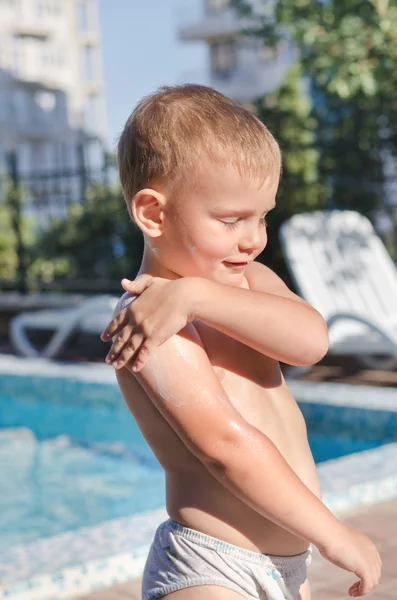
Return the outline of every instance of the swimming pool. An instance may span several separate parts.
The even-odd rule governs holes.
[[[0,379],[0,468],[3,475],[0,481],[0,551],[15,545],[97,524],[104,521],[158,508],[164,504],[164,477],[161,469],[127,410],[116,386],[57,378],[25,377],[2,375]]]
[[[0,356],[0,467],[2,475],[0,484],[0,600],[64,600],[127,581],[140,576],[155,529],[167,516],[164,505],[163,475],[125,406],[116,385],[113,369],[99,364],[69,364],[46,360]],[[319,383],[289,381],[290,389],[298,400],[306,419],[326,505],[337,513],[357,505],[369,504],[397,497],[397,443],[391,443],[397,430],[397,390]]]
[[[3,476],[0,481],[0,552],[14,546],[57,535],[62,532],[93,526],[103,522],[157,509],[164,505],[164,476],[160,467],[126,407],[117,387],[111,384],[56,377],[20,376],[3,374],[0,378],[0,468]],[[382,426],[369,428],[363,424],[362,411],[352,408],[351,414],[338,418],[341,411],[331,407],[302,403],[302,408],[307,420],[310,443],[316,463],[379,446],[397,439],[397,429],[378,420]]]

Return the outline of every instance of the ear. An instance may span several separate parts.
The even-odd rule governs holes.
[[[164,222],[163,216],[163,210],[165,203],[165,199],[164,195],[152,189],[142,189],[133,197],[131,209],[135,221],[142,231],[151,238],[155,238],[162,235]]]

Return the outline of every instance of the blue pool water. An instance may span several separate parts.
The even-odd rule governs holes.
[[[161,469],[124,404],[117,386],[56,378],[26,377],[2,375],[0,379],[0,528],[0,552],[15,545],[136,513],[152,510],[164,505],[164,477]],[[309,439],[316,462],[375,447],[390,440],[380,431],[369,436],[353,431],[347,426],[332,427],[331,420],[327,419],[326,427],[316,428],[316,422],[309,424]]]

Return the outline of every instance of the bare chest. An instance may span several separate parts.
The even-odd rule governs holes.
[[[290,392],[281,372],[278,362],[215,330],[202,324],[195,324],[213,368],[232,404],[247,422],[261,431],[270,438],[293,469],[307,481],[316,480],[315,470],[307,440],[306,425],[299,406]]]

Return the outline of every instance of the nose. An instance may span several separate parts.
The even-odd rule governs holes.
[[[245,231],[243,236],[239,239],[239,250],[242,252],[254,252],[261,248],[265,246],[267,237],[266,236],[266,231],[264,228],[261,232],[258,227],[250,227]]]

